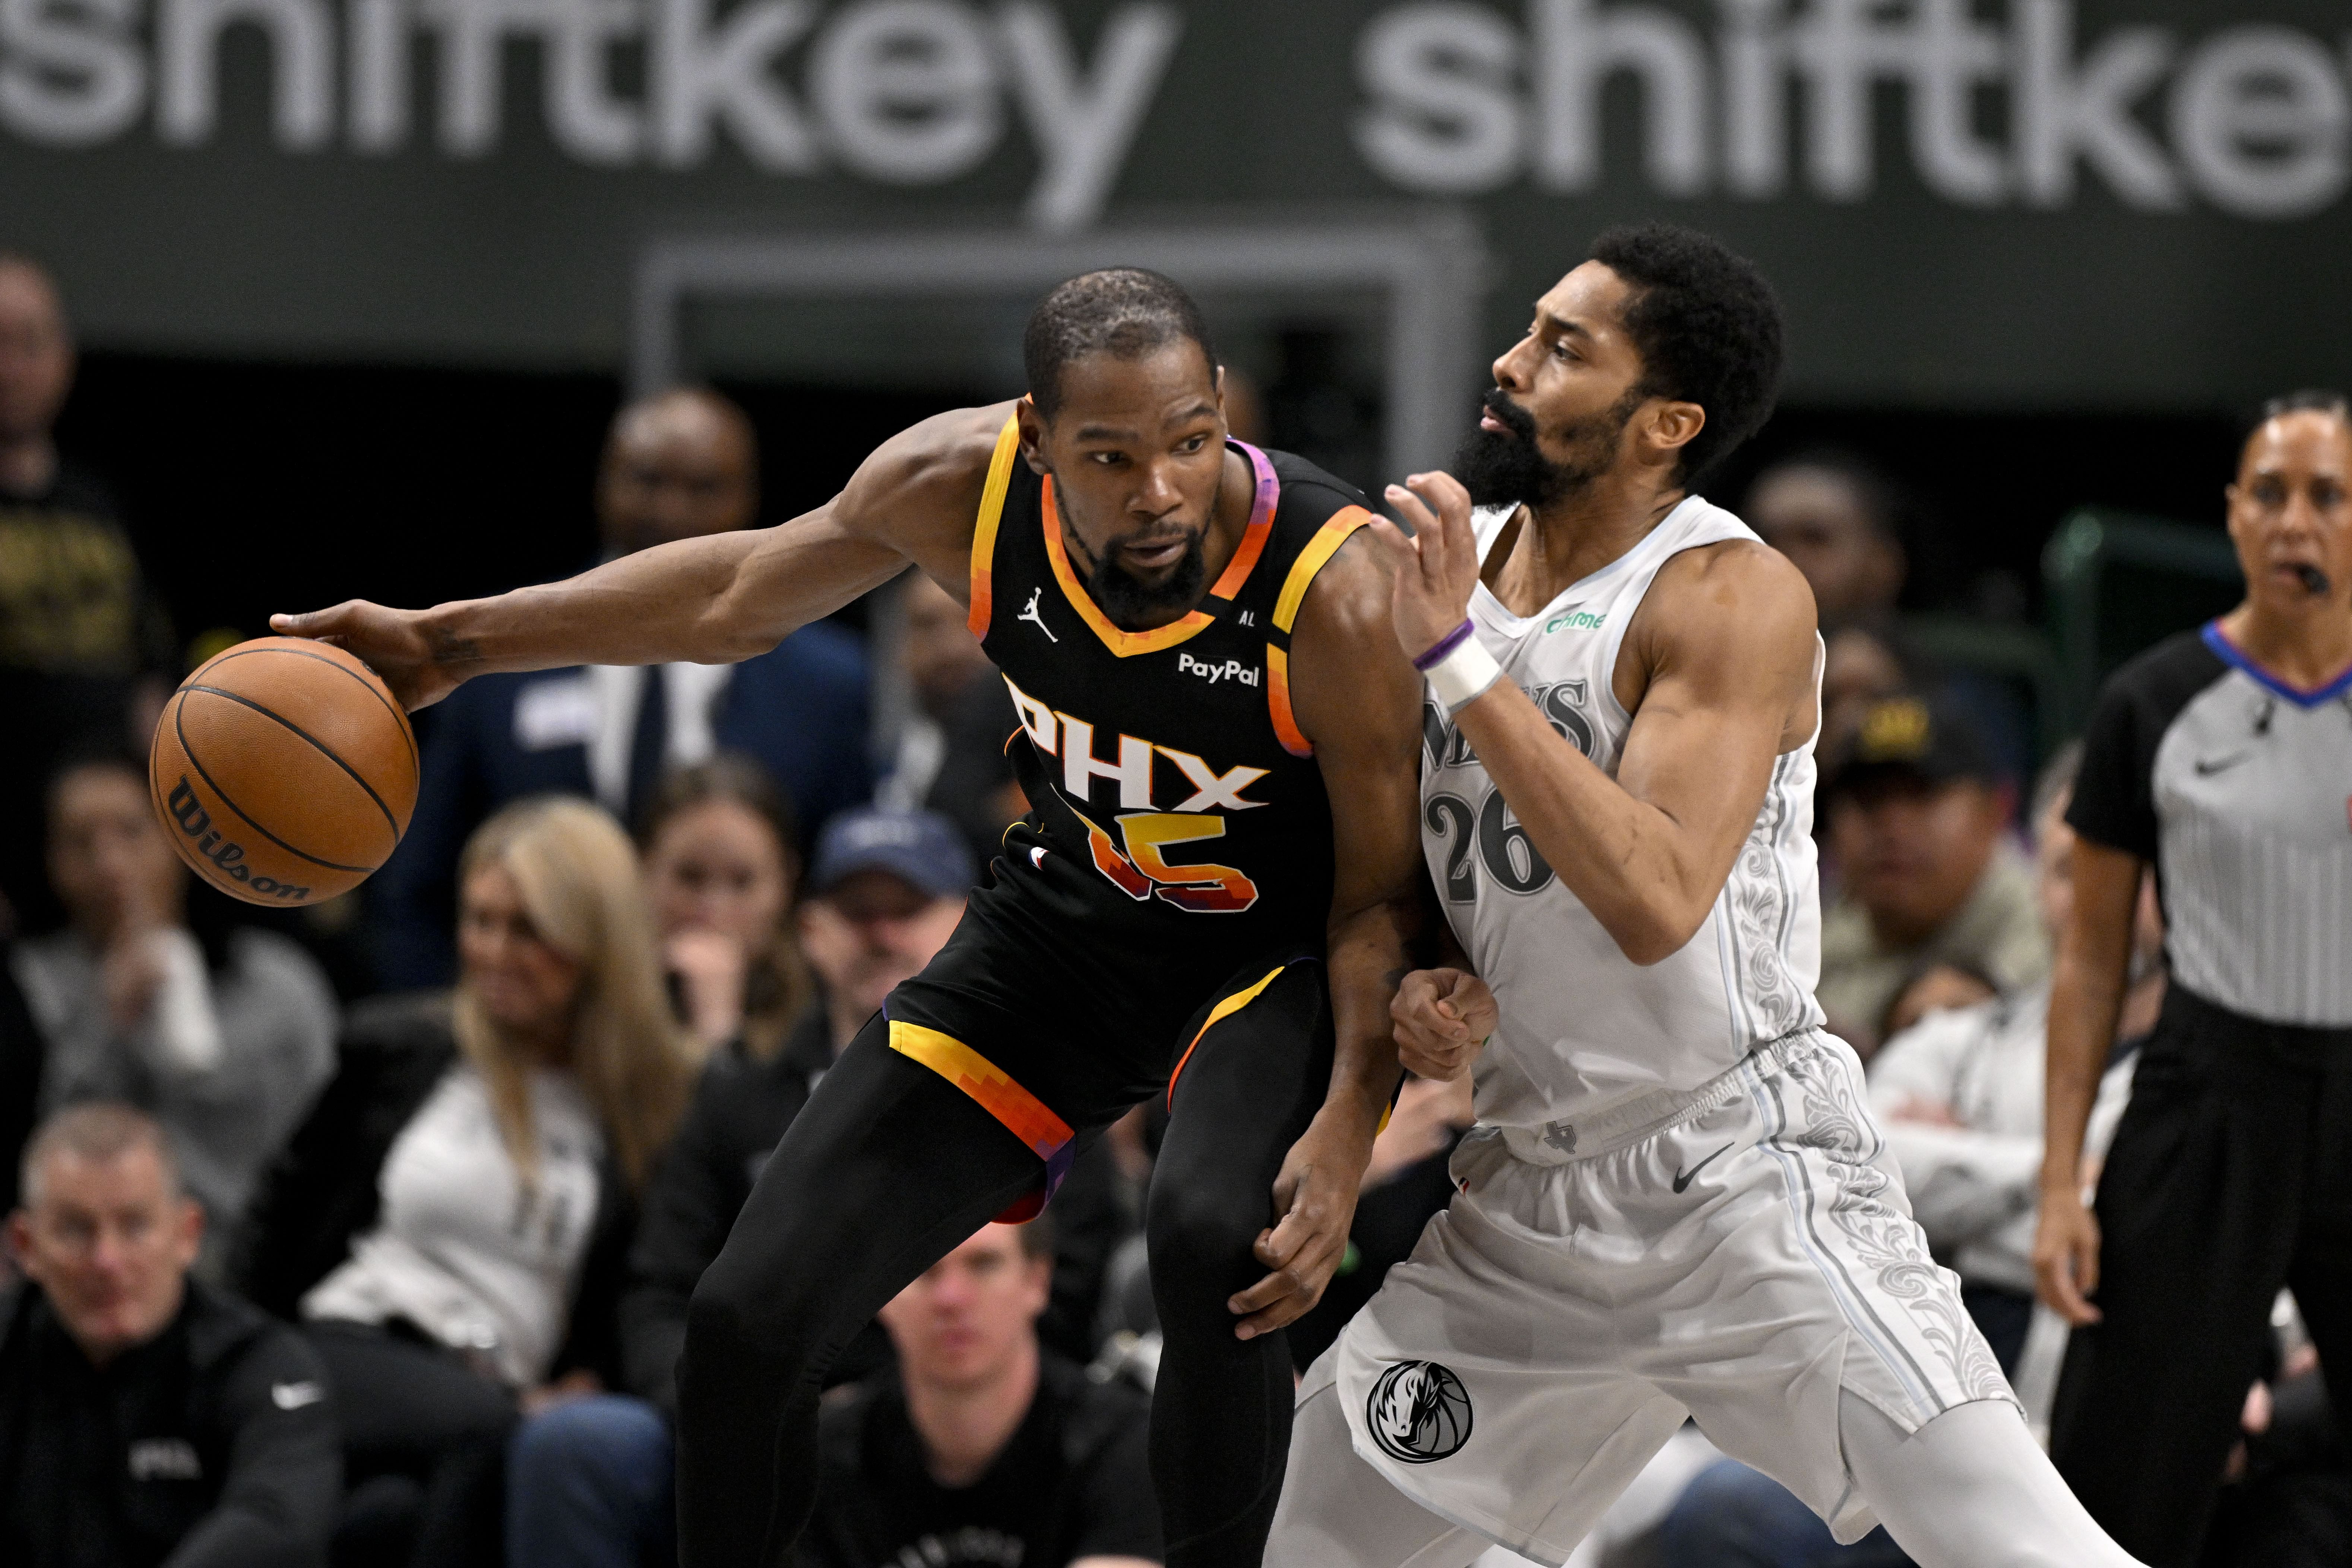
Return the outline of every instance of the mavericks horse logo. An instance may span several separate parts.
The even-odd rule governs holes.
[[[1472,1408],[1465,1385],[1453,1371],[1434,1362],[1411,1361],[1392,1364],[1376,1382],[1367,1402],[1367,1424],[1376,1443],[1388,1457],[1406,1464],[1423,1464],[1445,1458],[1462,1450],[1472,1432]]]

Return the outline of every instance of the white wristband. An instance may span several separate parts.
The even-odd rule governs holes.
[[[1423,672],[1433,692],[1449,717],[1491,688],[1503,674],[1499,666],[1474,636],[1466,637],[1441,660]]]

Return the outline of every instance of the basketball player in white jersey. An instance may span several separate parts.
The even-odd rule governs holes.
[[[1849,1541],[1879,1520],[1923,1568],[2119,1568],[2132,1562],[2086,1517],[2035,1444],[1949,1273],[1934,1264],[1866,1102],[1853,1051],[1821,1028],[1818,887],[1811,829],[1821,649],[1811,595],[1797,570],[1691,487],[1769,414],[1781,363],[1779,308],[1755,268],[1702,235],[1654,225],[1613,232],[1540,302],[1529,334],[1496,362],[1485,419],[1456,463],[1470,485],[1431,473],[1388,492],[1416,537],[1378,522],[1397,565],[1396,633],[1426,672],[1423,847],[1455,945],[1451,966],[1410,975],[1395,1007],[1406,1065],[1439,1079],[1474,1070],[1478,1122],[1454,1159],[1456,1198],[1302,1383],[1289,1473],[1265,1561],[1276,1568],[1464,1568],[1494,1542],[1558,1565],[1687,1415],[1723,1450],[1783,1482]]]

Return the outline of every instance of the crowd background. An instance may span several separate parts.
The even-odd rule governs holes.
[[[480,679],[418,720],[425,772],[415,823],[391,865],[357,893],[305,911],[255,911],[190,882],[147,809],[141,757],[163,694],[192,666],[285,610],[356,595],[415,605],[544,579],[666,540],[781,521],[831,492],[875,439],[961,396],[768,386],[680,389],[626,405],[601,377],[273,368],[77,355],[58,280],[0,258],[0,704],[13,755],[0,776],[0,1184],[16,1210],[0,1343],[0,1531],[35,1544],[38,1563],[319,1562],[560,1565],[660,1563],[667,1551],[673,1371],[688,1298],[773,1143],[858,1025],[942,942],[1021,799],[1002,752],[1012,710],[950,598],[910,576],[739,668],[572,670]],[[2215,538],[2237,433],[2226,419],[1927,416],[1790,407],[1715,489],[1811,581],[1828,647],[1823,726],[1824,1007],[1867,1061],[1923,1221],[2033,1414],[2045,1420],[2061,1331],[2032,1306],[2030,1250],[2052,933],[2067,899],[2064,809],[2086,678],[2235,597],[2227,578],[2180,573],[2153,625],[2059,596],[2043,552],[2080,507],[2158,515]],[[1138,1226],[1158,1130],[1141,1110],[1082,1159],[1045,1223],[976,1236],[857,1338],[838,1370],[811,1563],[1154,1562],[1158,1538],[1140,1441],[1156,1349]],[[2210,1563],[2352,1562],[2352,1490],[2290,1308],[2282,1307],[2276,1373],[2252,1390]],[[1842,1550],[1793,1499],[1685,1434],[1587,1550],[1591,1560],[1686,1564],[1901,1561],[1883,1537]],[[1446,1200],[1444,1158],[1469,1119],[1466,1087],[1411,1083],[1376,1151],[1347,1265],[1292,1342],[1304,1367]],[[1375,411],[1332,373],[1328,342],[1277,334],[1264,382],[1236,382],[1235,431],[1373,481]],[[148,1450],[128,1483],[40,1423],[147,1378],[167,1351],[212,1381],[207,1434]],[[2118,1099],[2164,984],[2152,897],[2110,1087]],[[60,1523],[45,1500],[85,1484],[108,1496],[110,1523]],[[282,1447],[238,1447],[238,1411]]]

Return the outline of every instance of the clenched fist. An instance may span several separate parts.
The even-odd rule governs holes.
[[[1476,976],[1453,967],[1412,972],[1404,979],[1391,1006],[1401,1062],[1421,1078],[1444,1081],[1457,1079],[1470,1070],[1481,1048],[1498,1023],[1498,1008],[1491,990]]]

